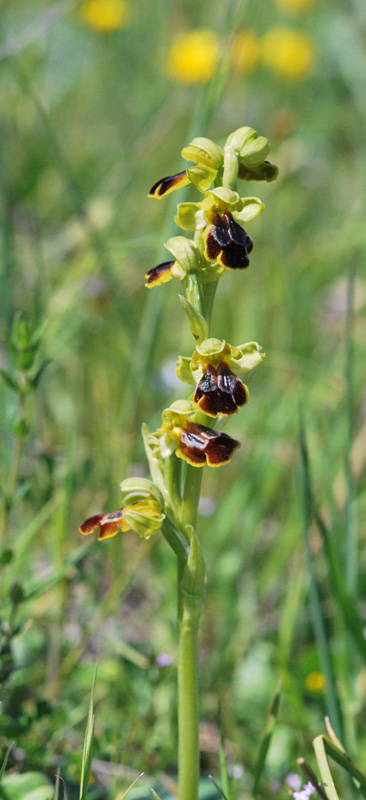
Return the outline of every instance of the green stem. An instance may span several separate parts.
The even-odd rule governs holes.
[[[212,316],[213,306],[216,292],[218,284],[218,281],[213,281],[213,282],[206,284],[204,288],[204,303],[208,328],[208,335],[210,335],[210,328]]]
[[[183,527],[188,524],[192,525],[194,528],[196,527],[197,511],[201,488],[203,469],[201,468],[194,467],[188,464],[187,468],[181,510],[181,523]]]
[[[178,757],[179,767],[179,783],[178,800],[198,800],[199,774],[198,691],[198,675],[197,652],[198,621],[192,620],[188,602],[183,592],[179,591],[179,611],[180,615],[179,626],[178,671],[178,713],[179,735]]]

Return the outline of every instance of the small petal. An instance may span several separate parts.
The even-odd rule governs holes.
[[[176,455],[194,466],[200,467],[206,464],[216,467],[229,462],[233,453],[240,445],[238,441],[233,439],[225,433],[200,425],[197,423],[189,422],[186,428],[176,429],[179,434],[179,447],[176,452]]]
[[[166,261],[152,268],[146,273],[145,278],[146,280],[145,285],[147,288],[151,288],[154,286],[160,285],[169,281],[173,278],[173,268],[176,261]]]
[[[190,180],[187,175],[186,170],[185,170],[174,175],[165,177],[156,182],[149,191],[148,196],[160,199],[175,190],[181,188],[190,184]]]

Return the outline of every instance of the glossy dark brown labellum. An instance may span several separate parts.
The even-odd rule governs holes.
[[[252,240],[243,228],[234,220],[230,211],[226,210],[221,215],[214,211],[212,222],[206,233],[206,243],[205,254],[210,261],[218,261],[230,269],[242,269],[248,267],[250,262],[248,255],[254,246]]]
[[[176,454],[179,455],[190,463],[196,466],[207,464],[211,466],[219,466],[228,462],[236,448],[240,446],[240,443],[224,433],[196,423],[191,422],[184,428],[180,429],[180,446]]]
[[[196,388],[194,396],[194,401],[198,404],[202,411],[210,416],[215,417],[219,415],[231,415],[236,413],[240,407],[246,404],[249,398],[249,393],[247,388],[237,376],[233,373],[225,362],[221,362],[216,368],[211,364],[206,364],[203,375]]]

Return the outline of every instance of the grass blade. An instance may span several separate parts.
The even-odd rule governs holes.
[[[257,795],[261,778],[273,733],[276,723],[279,709],[282,681],[279,681],[274,698],[271,705],[262,741],[259,749],[257,761],[254,774],[254,783],[252,791],[253,797]]]
[[[125,791],[117,796],[116,800],[125,800],[130,791],[141,778],[144,774],[144,772],[143,772],[139,774]],[[156,793],[152,790],[151,790],[155,796]]]
[[[353,599],[347,590],[338,556],[332,543],[329,531],[315,503],[314,498],[312,498],[313,511],[318,528],[321,535],[328,564],[335,597],[345,621],[347,629],[354,639],[355,644],[358,648],[361,656],[365,661],[366,655],[366,642],[363,632],[363,624],[356,607]]]
[[[208,777],[215,787],[219,793],[223,800],[229,800],[228,796],[227,796],[216,781],[211,774]]]
[[[228,773],[227,766],[224,743],[224,738],[222,718],[222,713],[221,702],[219,708],[219,720],[220,742],[219,753],[220,771],[221,781],[223,788],[223,795],[227,798],[231,798],[231,790],[230,781]]]
[[[347,437],[346,444],[347,448],[345,468],[347,488],[346,509],[346,585],[349,593],[354,596],[357,590],[357,564],[358,542],[356,499],[355,487],[351,464],[351,454],[353,435],[353,335],[354,309],[355,279],[355,271],[352,264],[349,271],[347,299],[346,338],[346,361],[347,413],[346,417],[347,425]]]
[[[328,755],[345,770],[348,774],[354,778],[360,783],[364,790],[366,789],[366,774],[350,757],[345,751],[343,747],[339,748],[328,738],[323,734],[315,738],[313,744],[323,783],[330,800],[339,800],[330,769],[327,756]]]
[[[5,754],[2,764],[0,768],[0,783],[5,772],[7,765],[9,756],[12,749],[15,744],[14,740],[9,746]]]
[[[95,717],[93,711],[94,694],[97,666],[95,668],[90,698],[89,708],[83,751],[81,777],[79,800],[86,800],[89,785],[91,770],[92,751],[93,745],[94,735]]]
[[[309,589],[311,614],[314,632],[326,681],[325,695],[330,717],[337,734],[343,739],[343,726],[341,710],[336,690],[335,679],[330,647],[326,631],[320,593],[310,539],[310,528],[313,508],[309,461],[304,422],[300,414],[300,439],[301,471],[303,502],[303,537],[310,584]]]

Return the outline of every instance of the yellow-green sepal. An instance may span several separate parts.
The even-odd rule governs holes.
[[[223,153],[220,147],[211,140],[205,137],[195,137],[187,147],[183,148],[181,154],[184,159],[188,161],[192,161],[198,165],[202,165],[212,168],[216,171],[220,169],[223,163]]]
[[[265,210],[265,205],[258,197],[247,197],[245,198],[241,198],[232,211],[232,215],[235,220],[240,223],[245,223],[259,216]]]
[[[217,170],[211,168],[206,166],[197,165],[197,166],[187,168],[186,173],[190,181],[201,193],[205,193],[209,188],[215,179],[217,174]]]
[[[264,360],[265,356],[261,346],[256,342],[249,342],[239,346],[237,349],[241,354],[239,358],[235,359],[235,361],[240,368],[242,374],[254,369]]]
[[[193,241],[183,236],[177,236],[175,237],[171,237],[164,245],[167,250],[172,254],[175,259],[177,264],[181,267],[184,275],[197,271],[200,267],[203,260],[199,250]]]
[[[159,504],[161,509],[164,507],[164,500],[161,492],[154,482],[150,479],[139,477],[131,477],[123,480],[120,484],[120,489],[127,496],[123,499],[125,504],[143,499],[154,499]]]
[[[226,209],[236,205],[240,200],[239,194],[235,191],[223,186],[219,186],[207,191],[204,198],[201,202],[200,205],[204,212],[214,211],[219,213],[225,211]]]
[[[199,203],[189,202],[184,202],[177,205],[177,214],[174,219],[177,225],[184,230],[189,231],[194,231],[202,229],[206,224],[206,220],[204,212]]]
[[[177,360],[176,373],[179,378],[184,382],[191,385],[195,385],[195,381],[192,374],[191,369],[191,357],[187,357],[179,356]]]

